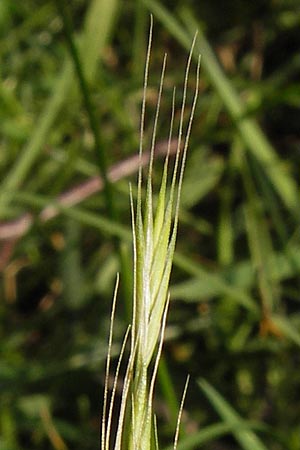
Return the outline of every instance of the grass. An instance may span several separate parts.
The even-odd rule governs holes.
[[[101,449],[108,450],[113,446],[116,450],[123,448],[133,449],[146,449],[158,448],[158,440],[153,405],[154,389],[161,356],[167,315],[169,307],[169,282],[177,234],[180,199],[187,151],[198,94],[199,82],[200,57],[197,66],[196,83],[195,92],[187,127],[184,132],[184,119],[190,68],[196,35],[192,45],[186,68],[180,117],[177,135],[177,147],[169,195],[167,191],[168,170],[175,114],[175,88],[173,93],[167,152],[165,160],[159,195],[155,210],[153,204],[153,168],[155,144],[164,84],[167,59],[165,54],[162,68],[157,100],[157,105],[154,119],[148,170],[146,180],[145,203],[142,197],[143,176],[141,163],[139,164],[137,188],[137,203],[135,209],[131,190],[131,203],[133,246],[133,271],[134,275],[133,286],[133,298],[131,332],[131,348],[123,387],[119,412],[114,412],[114,403],[120,367],[129,330],[126,333],[117,368],[109,406],[108,405],[108,386],[112,341],[112,326],[115,314],[116,292],[114,297],[109,338],[101,437]],[[143,154],[146,108],[153,27],[153,19],[151,15],[151,22],[145,68],[143,100],[141,111],[140,144],[139,159],[141,162]],[[115,437],[111,435],[111,425],[113,413],[117,418],[117,429]],[[179,428],[179,419],[174,440],[174,450],[177,447]]]
[[[136,176],[142,82],[149,14],[154,16],[154,41],[148,87],[144,136],[145,166],[149,155],[162,56],[167,51],[169,59],[156,134],[153,180],[153,206],[157,205],[164,157],[168,149],[167,135],[174,84],[178,87],[174,110],[180,110],[180,89],[186,55],[196,28],[198,37],[194,54],[202,53],[200,94],[191,137],[181,198],[178,235],[170,287],[170,305],[162,361],[158,373],[154,406],[158,423],[160,448],[171,448],[186,374],[191,375],[182,421],[178,450],[203,448],[297,450],[299,408],[296,400],[300,382],[296,359],[300,343],[299,322],[299,272],[300,262],[298,188],[299,58],[293,46],[298,42],[297,21],[300,15],[297,2],[257,3],[240,13],[238,1],[225,13],[219,3],[175,2],[170,9],[167,2],[129,1],[126,9],[117,1],[98,0],[74,2],[69,10],[72,41],[75,45],[100,139],[97,151],[96,139],[70,52],[62,20],[53,1],[42,4],[27,0],[15,8],[11,0],[1,2],[1,78],[0,237],[1,241],[0,366],[0,447],[8,450],[29,449],[97,448],[99,441],[99,418],[111,298],[117,270],[121,275],[119,298],[114,324],[114,340],[111,347],[111,371],[115,371],[125,329],[131,320],[132,282],[132,240],[128,182]],[[101,176],[110,180],[116,215],[109,213],[107,197],[99,183],[99,147],[107,161]],[[191,77],[187,91],[186,123],[195,86]],[[97,189],[88,195],[86,182],[96,176]],[[145,198],[144,186],[139,193],[132,184],[133,205],[140,194]],[[115,394],[116,407],[121,401],[121,385],[117,382]],[[171,172],[174,165],[173,141],[169,162]],[[180,115],[174,114],[174,130],[179,125]],[[121,366],[120,381],[125,377]]]

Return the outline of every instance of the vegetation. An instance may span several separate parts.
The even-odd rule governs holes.
[[[153,46],[149,74],[142,165],[146,165],[151,143],[163,54],[168,52],[168,63],[156,132],[153,190],[155,206],[167,150],[173,87],[177,86],[174,114],[174,130],[180,122],[181,90],[187,55],[196,30],[195,58],[201,53],[200,93],[191,136],[179,213],[179,230],[171,279],[170,302],[163,352],[154,399],[160,449],[171,448],[187,374],[191,374],[183,414],[178,449],[244,449],[299,450],[299,403],[300,377],[297,364],[300,341],[299,288],[300,248],[299,236],[298,139],[299,109],[299,6],[297,1],[257,2],[246,7],[242,2],[134,1],[101,0],[66,2],[25,0],[17,5],[10,0],[2,0],[0,8],[1,34],[1,113],[0,262],[1,267],[0,340],[0,448],[6,450],[80,448],[84,450],[99,448],[108,333],[116,273],[120,272],[120,285],[114,323],[114,339],[110,349],[112,372],[118,368],[118,358],[131,313],[133,274],[129,182],[133,180],[132,195],[134,204],[139,193],[134,184],[139,165],[138,153],[143,81],[150,13],[154,15]],[[196,79],[191,76],[187,90],[186,127],[193,103]],[[120,401],[127,364],[121,364],[119,379],[115,389],[116,403]],[[176,136],[170,142],[170,166],[174,165],[174,150],[179,145]],[[118,423],[112,420],[112,434]],[[108,389],[114,382],[108,376]]]

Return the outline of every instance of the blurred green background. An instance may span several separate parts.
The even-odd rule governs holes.
[[[202,55],[200,96],[192,132],[183,192],[178,241],[171,284],[171,303],[164,354],[156,391],[156,406],[161,449],[171,444],[182,390],[188,373],[191,377],[178,449],[235,450],[300,450],[300,317],[299,310],[300,274],[300,210],[299,206],[300,118],[300,5],[298,0],[219,1],[83,0],[66,1],[2,0],[0,4],[0,171],[0,270],[0,450],[98,449],[103,379],[112,294],[117,270],[122,273],[113,351],[116,355],[130,316],[131,251],[129,181],[135,182],[143,76],[150,12],[155,18],[146,121],[145,146],[150,141],[163,53],[168,52],[168,65],[158,130],[155,184],[159,179],[166,142],[173,85],[177,85],[177,106],[179,111],[185,64],[194,31],[199,30],[196,48]],[[99,173],[114,180],[110,188],[103,190],[99,184]],[[73,63],[78,49],[77,68],[82,77],[80,83]],[[189,106],[195,82],[193,74],[190,80]]]

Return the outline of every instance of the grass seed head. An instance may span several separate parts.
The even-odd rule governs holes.
[[[171,175],[171,184],[168,190],[169,154],[173,137],[175,108],[175,88],[173,93],[168,140],[168,149],[165,161],[157,204],[154,209],[152,194],[152,176],[155,144],[167,59],[166,54],[163,60],[156,112],[154,120],[146,187],[145,201],[143,201],[142,190],[143,180],[141,163],[138,175],[137,201],[135,208],[131,187],[130,192],[132,223],[134,266],[133,311],[131,331],[131,350],[124,382],[117,432],[113,450],[149,450],[157,447],[156,428],[153,424],[152,403],[155,383],[162,347],[169,301],[169,283],[177,233],[180,197],[187,150],[198,93],[200,58],[198,61],[196,75],[196,86],[188,124],[184,133],[184,115],[186,103],[188,80],[196,36],[194,37],[187,63],[183,89],[183,95],[177,139],[177,149],[173,171]],[[146,108],[146,99],[151,50],[153,21],[151,17],[148,47],[145,67],[143,101],[141,113],[140,146],[139,154],[141,159],[144,145],[144,132]],[[106,411],[108,394],[105,386],[104,407],[102,426],[102,450],[110,450],[110,427],[115,391],[111,395],[108,417]],[[115,379],[117,379],[119,367],[124,351],[123,345]],[[108,377],[110,350],[109,352],[106,377]],[[109,347],[111,348],[111,330]],[[176,432],[176,444],[178,437],[178,432]]]

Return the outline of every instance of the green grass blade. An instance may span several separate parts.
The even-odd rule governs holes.
[[[274,325],[279,329],[283,336],[284,336],[293,342],[298,346],[300,346],[300,334],[298,330],[291,321],[291,320],[286,317],[282,315],[281,316],[279,315],[273,314],[270,319]]]
[[[174,263],[179,267],[191,275],[193,275],[197,278],[193,281],[193,286],[196,297],[201,298],[201,292],[203,297],[222,294],[227,296],[239,304],[243,305],[247,309],[256,315],[259,313],[258,305],[250,295],[242,289],[227,281],[218,274],[210,273],[202,268],[193,261],[185,256],[177,253],[174,256]],[[191,286],[188,287],[187,283],[172,287],[171,292],[172,298],[187,298],[188,292]]]
[[[202,379],[197,382],[207,397],[216,410],[223,419],[225,423],[229,424],[232,428],[232,432],[236,439],[244,450],[267,450],[267,449],[262,442],[253,431],[249,428],[245,428],[245,423],[243,420],[229,404],[208,382]]]
[[[40,118],[27,145],[23,149],[14,165],[1,183],[0,198],[0,217],[5,217],[6,210],[7,206],[12,199],[12,195],[11,191],[18,189],[22,184],[39,154],[53,123],[65,100],[69,87],[70,80],[72,77],[72,68],[70,62],[67,62],[61,74],[58,78],[54,88],[54,92]]]
[[[8,173],[0,185],[0,217],[5,217],[7,206],[12,198],[10,191],[14,191],[20,187],[28,175],[43,146],[47,141],[47,136],[51,129],[58,114],[66,100],[69,92],[70,87],[74,81],[72,68],[69,60],[65,65],[54,86],[53,93],[39,119],[36,123],[31,137],[28,143],[22,150],[17,160]],[[103,0],[94,0],[90,5],[88,10],[85,31],[82,37],[83,42],[82,53],[84,55],[83,64],[84,71],[88,72],[89,81],[95,76],[97,65],[107,39],[111,30],[114,14],[117,8],[117,1]]]
[[[189,10],[184,9],[182,16],[186,27],[181,25],[175,17],[165,8],[160,4],[154,0],[144,0],[145,3],[154,14],[165,26],[168,30],[185,49],[189,48],[191,36],[198,30],[198,37],[196,47],[203,57],[202,65],[222,100],[229,113],[232,117],[240,133],[242,139],[248,149],[256,158],[269,178],[274,188],[284,204],[298,217],[298,196],[296,184],[292,178],[286,171],[282,162],[269,142],[255,121],[245,117],[246,109],[242,103],[237,93],[230,82],[226,77],[201,29],[200,25]]]
[[[111,236],[115,236],[127,242],[131,242],[131,233],[129,229],[107,218],[79,207],[67,207],[46,197],[40,195],[24,192],[17,192],[15,193],[11,192],[12,198],[21,203],[37,208],[50,207],[52,206],[66,216],[72,218],[82,224],[94,227]]]
[[[207,426],[200,431],[194,433],[181,439],[177,447],[177,450],[199,450],[200,446],[206,443],[222,437],[222,436],[230,434],[232,431],[232,425],[223,422]],[[240,426],[241,429],[245,429],[254,428],[256,424],[250,422],[244,421]],[[169,446],[163,450],[173,450],[173,446]]]
[[[119,0],[92,0],[92,1],[86,14],[83,39],[82,42],[81,58],[87,81],[90,82],[95,79],[96,74],[98,67],[99,59],[103,53],[105,47],[108,43],[111,37],[112,29],[115,24],[119,9]]]

